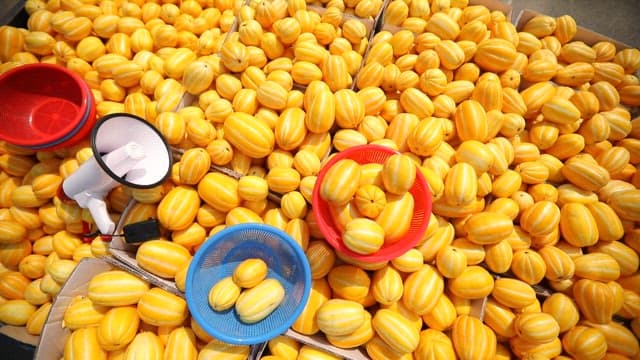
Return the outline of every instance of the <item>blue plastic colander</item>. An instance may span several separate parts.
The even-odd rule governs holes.
[[[267,341],[285,332],[296,320],[306,304],[311,289],[311,272],[305,253],[298,243],[286,233],[270,225],[252,223],[230,226],[217,233],[202,244],[191,261],[186,280],[186,298],[189,309],[196,322],[210,335],[226,343],[242,345],[252,345]],[[213,285],[223,278],[232,275],[234,269],[239,263],[248,258],[259,258],[265,261],[269,268],[267,277],[279,280],[285,290],[285,298],[275,311],[257,323],[248,324],[241,322],[233,307],[223,312],[214,311],[208,304],[208,294]]]

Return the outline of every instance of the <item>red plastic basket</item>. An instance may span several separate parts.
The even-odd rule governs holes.
[[[96,105],[89,87],[78,75],[62,66],[42,63],[23,65],[10,70],[0,76],[0,97],[4,103],[0,110],[0,139],[12,144],[35,150],[54,150],[73,145],[86,137],[96,121]]]
[[[409,191],[414,196],[414,212],[408,232],[399,240],[391,244],[386,244],[377,252],[365,255],[353,252],[344,245],[341,234],[330,211],[330,204],[320,196],[320,187],[328,170],[338,161],[342,159],[351,159],[360,164],[375,163],[382,163],[391,156],[398,153],[392,149],[378,145],[363,145],[349,148],[334,155],[323,167],[318,175],[312,196],[312,209],[319,228],[327,241],[335,250],[356,260],[367,262],[378,262],[390,260],[396,258],[415,246],[421,240],[428,224],[432,206],[432,196],[424,177],[420,171],[417,172],[415,182]]]

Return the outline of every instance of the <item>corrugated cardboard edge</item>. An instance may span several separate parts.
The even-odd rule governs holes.
[[[573,41],[582,41],[590,46],[600,41],[608,41],[614,44],[618,51],[627,48],[632,48],[631,46],[620,41],[613,39],[602,34],[578,25],[577,28],[577,32],[572,40]],[[545,14],[529,9],[522,9],[514,21],[514,25],[519,32],[529,20],[536,16]]]
[[[87,294],[88,284],[92,277],[102,272],[112,269],[112,266],[103,260],[96,258],[86,258],[81,260],[64,285],[56,297],[54,301],[40,337],[40,340],[36,348],[34,360],[59,360],[62,356],[64,352],[65,339],[69,336],[70,330],[62,327],[64,312],[75,296]]]

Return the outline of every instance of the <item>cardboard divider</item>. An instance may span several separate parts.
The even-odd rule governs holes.
[[[579,25],[577,27],[577,31],[572,41],[581,41],[589,45],[593,45],[598,42],[603,41],[607,41],[613,43],[618,51],[624,49],[631,48],[631,46],[620,41],[611,38]],[[537,15],[546,15],[531,9],[522,9],[513,22],[517,30],[521,31],[525,24]]]
[[[63,327],[63,320],[65,311],[72,301],[77,296],[82,296],[87,294],[89,283],[92,277],[98,274],[112,269],[112,265],[100,259],[94,258],[87,258],[80,261],[76,268],[72,273],[56,297],[52,305],[51,310],[42,331],[39,343],[36,349],[34,360],[57,360],[63,357],[65,341],[71,332],[68,328]]]

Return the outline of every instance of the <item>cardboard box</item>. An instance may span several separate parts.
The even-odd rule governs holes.
[[[86,258],[81,261],[63,286],[53,302],[52,307],[42,332],[40,338],[34,357],[35,360],[58,360],[63,356],[65,341],[72,331],[62,327],[64,312],[75,296],[87,294],[89,282],[93,276],[112,269],[112,265],[101,259],[91,258]]]
[[[581,26],[578,24],[576,33],[572,41],[582,41],[588,45],[593,45],[598,42],[603,41],[608,41],[614,44],[618,51],[628,48],[631,48],[631,46],[620,41],[611,38]],[[513,22],[519,32],[529,20],[536,16],[544,14],[528,9],[523,9],[516,17]]]
[[[40,337],[29,334],[24,326],[2,325],[0,328],[0,334],[6,336],[15,340],[25,345],[34,347],[39,343]]]
[[[401,0],[388,0],[385,4],[382,14],[378,18],[376,25],[376,30],[370,34],[368,47],[364,54],[361,69],[365,66],[372,44],[374,38],[376,34],[382,31],[387,31],[393,33],[395,33],[403,29],[402,27],[390,25],[386,25],[384,22],[384,16],[388,6],[393,1],[403,1]],[[512,7],[498,0],[470,0],[468,5],[482,5],[493,11],[495,10],[500,11],[505,14],[507,20],[512,21]],[[352,89],[358,90],[357,84],[358,74],[355,74]]]
[[[77,296],[86,296],[88,291],[89,282],[95,276],[100,273],[114,269],[119,269],[131,272],[129,268],[118,260],[112,257],[105,257],[101,258],[86,258],[81,260],[62,288],[52,304],[52,307],[38,342],[35,353],[34,360],[58,360],[63,357],[65,341],[72,332],[68,329],[63,327],[63,320],[65,311],[72,301]],[[265,343],[251,346],[251,350],[248,360],[258,359],[258,352],[264,351]],[[134,271],[133,275],[138,275]]]
[[[493,11],[496,10],[504,13],[508,21],[512,21],[512,7],[504,2],[497,0],[469,0],[469,5],[482,5]],[[393,1],[403,1],[401,0],[390,0],[387,4],[379,20],[380,24],[379,25],[380,30],[384,30],[389,31],[394,33],[402,29],[402,27],[395,26],[391,25],[386,25],[384,22],[384,17],[387,6]]]
[[[379,11],[374,17],[370,18],[366,18],[360,17],[352,13],[347,13],[344,15],[346,19],[352,18],[359,19],[365,23],[370,23],[372,24],[371,28],[367,27],[370,32],[374,27],[373,25],[377,24],[388,4],[392,0],[383,0]],[[325,4],[318,2],[314,2],[312,3],[308,3],[307,8],[311,10],[315,11],[321,14],[326,10]]]

